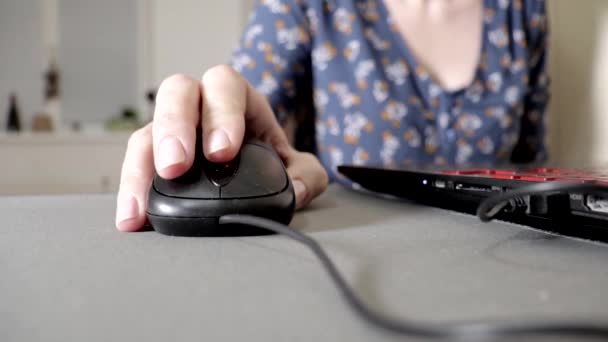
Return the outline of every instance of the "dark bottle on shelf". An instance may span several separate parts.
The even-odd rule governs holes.
[[[10,101],[6,127],[8,132],[16,132],[21,130],[20,114],[17,101],[17,97],[14,93],[10,95]]]

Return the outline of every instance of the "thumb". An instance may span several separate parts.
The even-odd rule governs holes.
[[[296,209],[302,209],[318,196],[326,190],[328,183],[328,177],[327,173],[318,160],[313,154],[300,152],[292,150],[287,160],[287,172],[292,181],[296,199]]]

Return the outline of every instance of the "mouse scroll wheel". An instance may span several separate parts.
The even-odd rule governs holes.
[[[236,173],[239,164],[237,156],[234,160],[224,163],[208,163],[206,170],[206,173],[212,183],[216,186],[221,187],[227,185]]]

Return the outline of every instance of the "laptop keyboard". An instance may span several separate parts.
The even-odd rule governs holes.
[[[476,176],[500,179],[507,179],[538,182],[541,181],[558,181],[595,184],[608,186],[608,168],[590,168],[586,169],[576,168],[532,168],[519,170],[515,169],[467,169],[459,170],[457,169],[443,170],[442,173],[448,175],[453,175]]]

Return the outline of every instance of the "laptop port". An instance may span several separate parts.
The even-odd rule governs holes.
[[[585,197],[585,205],[589,211],[596,213],[608,214],[608,199],[603,198],[598,196],[588,195],[586,196]]]
[[[443,189],[446,188],[446,182],[442,180],[437,180],[434,182],[434,186],[437,188]]]
[[[475,184],[459,183],[455,183],[454,188],[457,190],[463,191],[480,193],[499,192],[501,191],[501,188],[499,187],[487,185]]]

